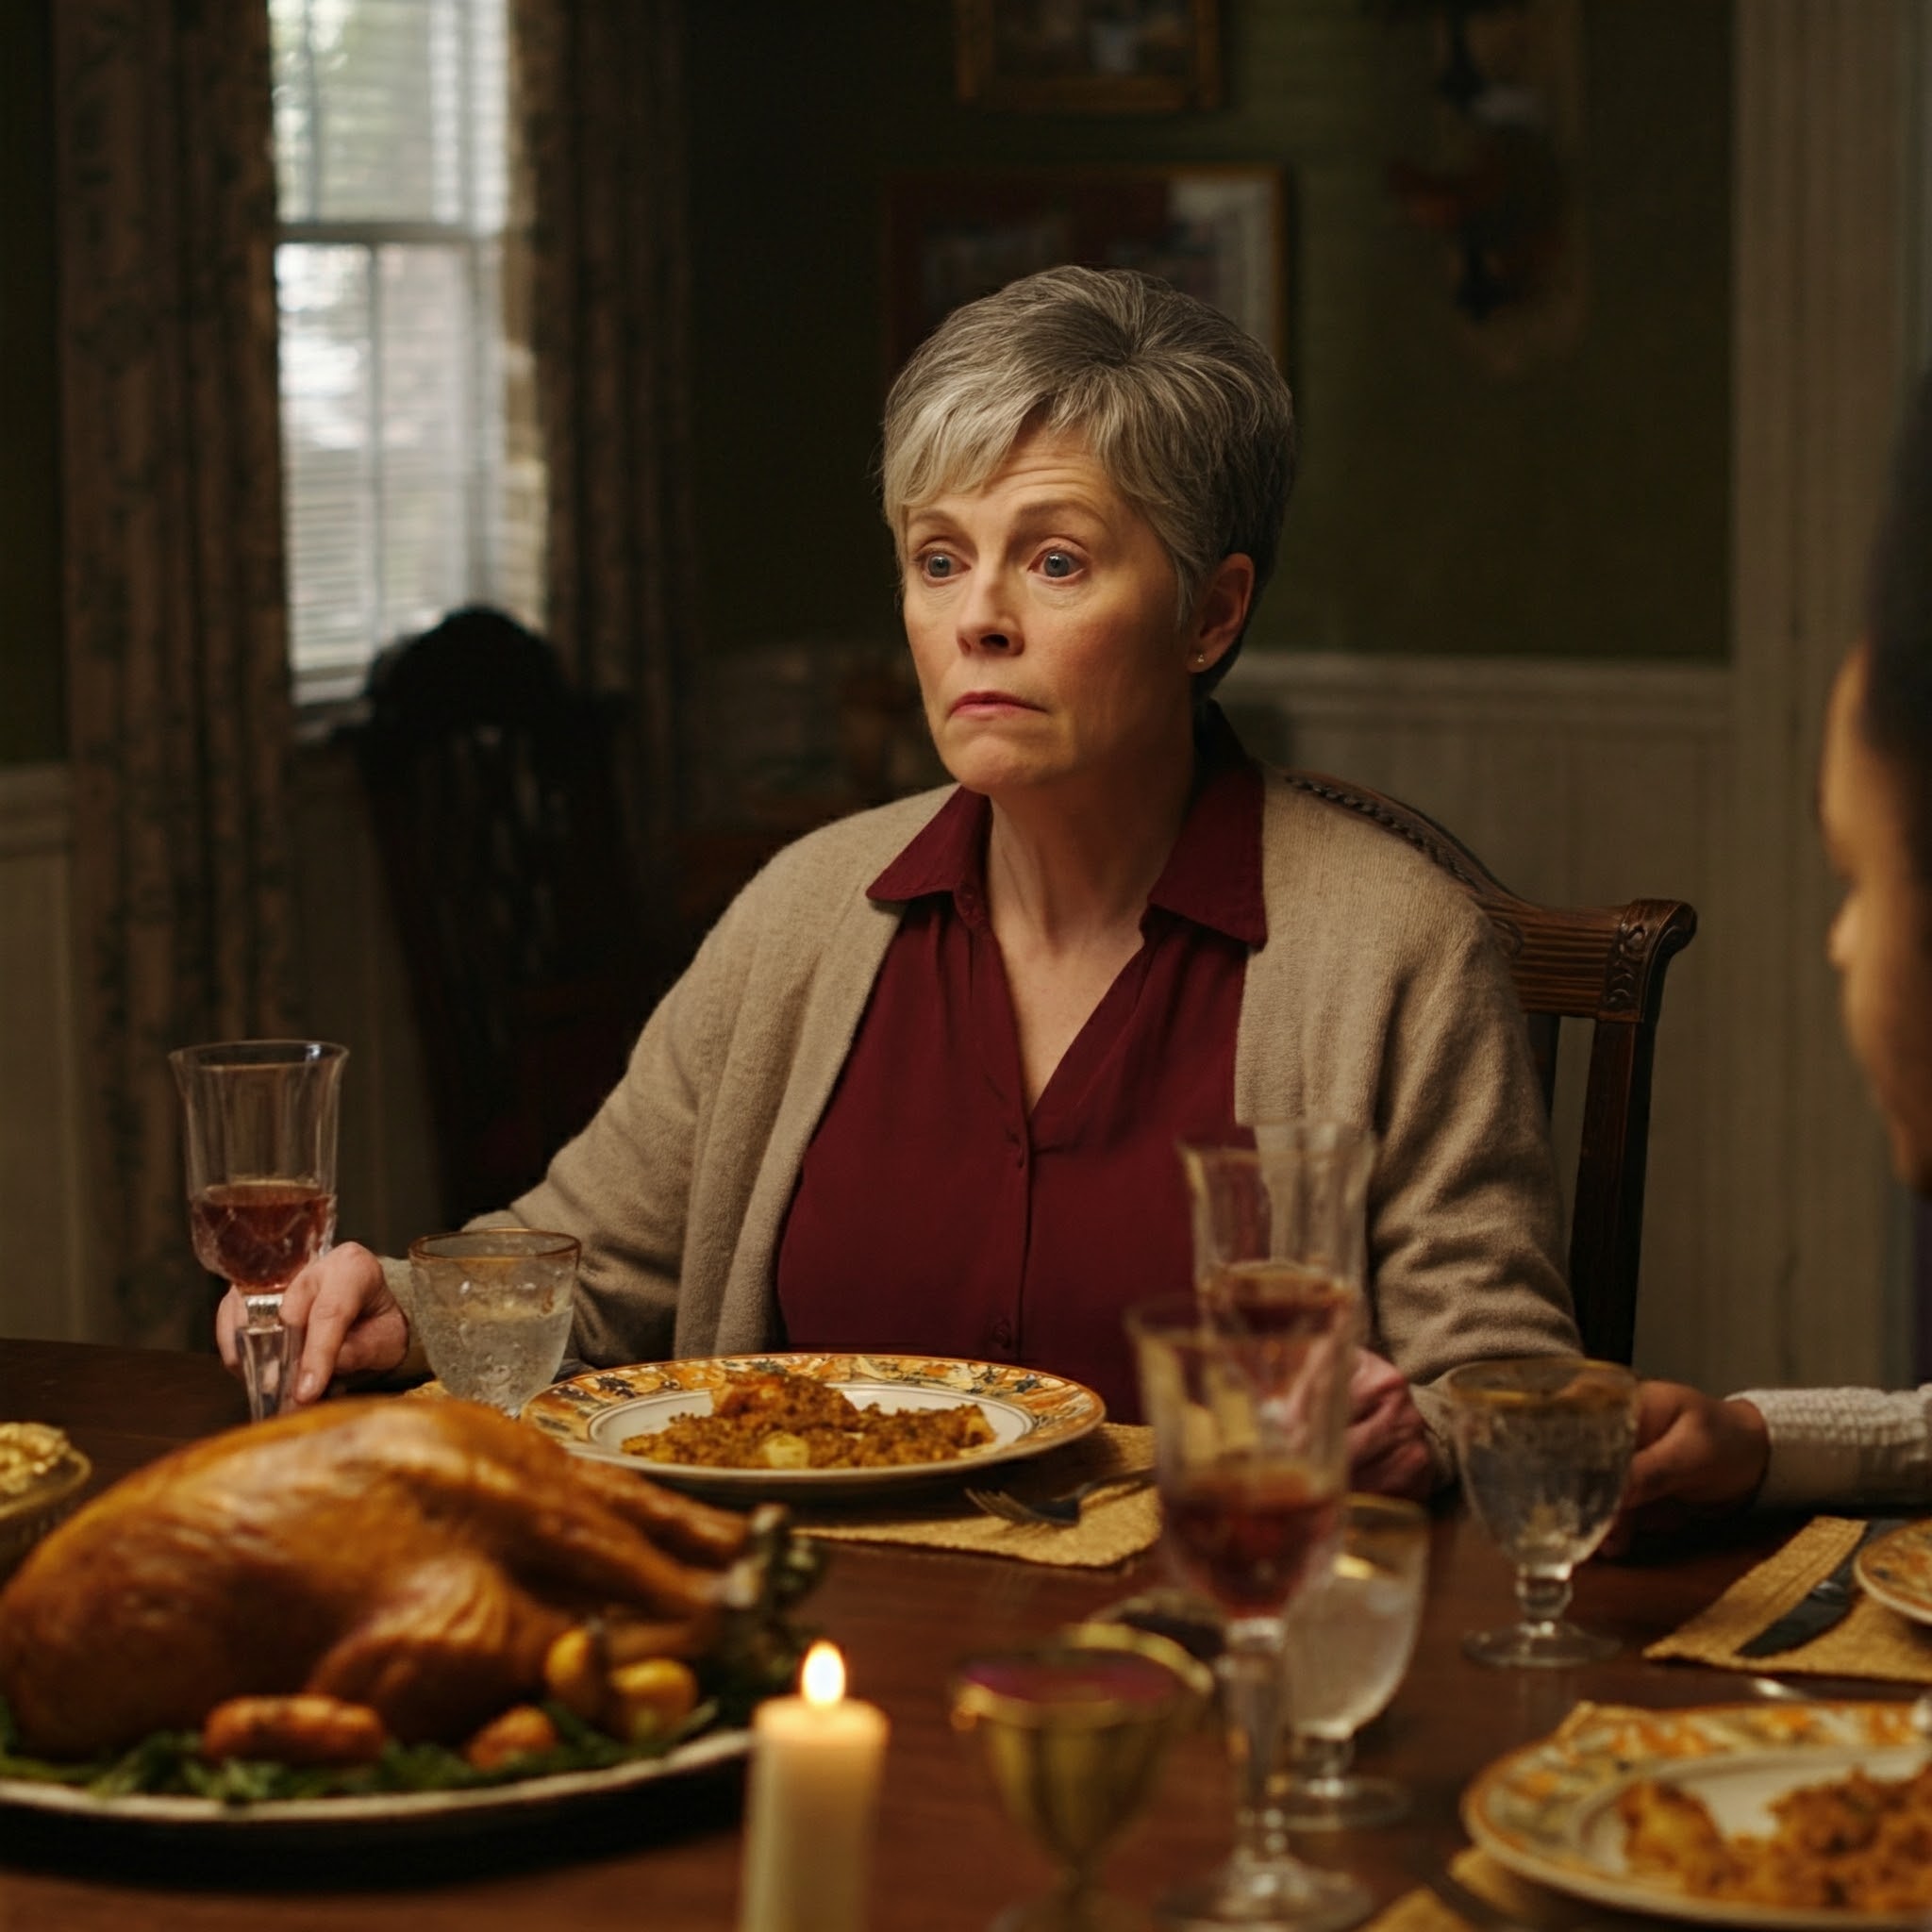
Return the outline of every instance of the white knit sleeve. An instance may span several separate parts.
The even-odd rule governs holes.
[[[1932,1500],[1932,1383],[1912,1391],[1888,1392],[1867,1388],[1793,1389],[1740,1391],[1764,1417],[1770,1436],[1770,1464],[1756,1503],[1765,1508],[1843,1503],[1919,1502]]]

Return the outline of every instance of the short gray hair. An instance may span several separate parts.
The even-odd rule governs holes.
[[[885,408],[881,478],[884,514],[900,547],[909,511],[945,493],[976,489],[1000,468],[1022,435],[1034,427],[1080,436],[1116,488],[1147,519],[1175,567],[1183,622],[1218,562],[1243,554],[1255,564],[1257,599],[1273,573],[1297,458],[1291,394],[1265,348],[1227,316],[1157,278],[1133,270],[1062,266],[1035,274],[953,311],[916,351],[891,387]],[[1197,681],[1203,693],[1234,660],[1232,649]]]

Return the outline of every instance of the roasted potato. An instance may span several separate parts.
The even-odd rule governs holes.
[[[201,1756],[212,1762],[239,1758],[298,1766],[349,1766],[374,1762],[389,1740],[382,1720],[374,1709],[324,1695],[306,1694],[241,1696],[218,1704],[208,1715],[201,1733]]]
[[[546,1712],[533,1705],[514,1706],[476,1732],[464,1747],[463,1757],[475,1769],[487,1772],[498,1770],[519,1757],[538,1756],[557,1748],[560,1740],[555,1724]]]
[[[601,1724],[609,1692],[608,1675],[610,1661],[602,1624],[594,1624],[568,1629],[551,1643],[544,1663],[544,1683],[550,1697],[588,1724]]]
[[[609,1726],[617,1736],[636,1744],[672,1730],[689,1717],[698,1700],[698,1682],[688,1665],[671,1657],[655,1657],[622,1666],[610,1674]]]

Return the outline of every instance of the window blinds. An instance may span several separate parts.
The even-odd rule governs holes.
[[[541,512],[541,494],[505,488],[502,271],[508,190],[506,0],[271,0],[280,241],[276,262],[292,657],[300,696],[318,699],[355,691],[375,650],[466,601],[497,601],[532,617],[531,533],[506,525]]]

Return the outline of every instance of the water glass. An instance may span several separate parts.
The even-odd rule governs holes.
[[[1636,1443],[1638,1383],[1630,1369],[1615,1364],[1560,1356],[1469,1364],[1444,1380],[1464,1492],[1475,1515],[1516,1567],[1516,1591],[1523,1616],[1515,1625],[1464,1637],[1463,1651],[1477,1662],[1507,1667],[1563,1668],[1606,1658],[1620,1648],[1615,1640],[1583,1631],[1565,1620],[1574,1569],[1597,1548],[1616,1519]]]
[[[184,1160],[192,1241],[199,1261],[243,1297],[243,1319],[235,1335],[254,1421],[278,1414],[291,1385],[304,1332],[280,1321],[283,1291],[308,1263],[328,1250],[336,1224],[336,1179],[340,1084],[348,1051],[334,1042],[268,1040],[217,1042],[176,1049],[168,1056],[182,1103]]]
[[[409,1247],[412,1291],[410,1318],[440,1382],[449,1394],[494,1407],[515,1419],[528,1400],[555,1378],[570,1337],[580,1242],[562,1233],[516,1227],[488,1227],[417,1239]]]
[[[1291,1773],[1274,1791],[1274,1802],[1291,1828],[1341,1829],[1388,1824],[1407,1814],[1409,1795],[1396,1781],[1351,1772],[1355,1733],[1387,1708],[1406,1674],[1415,1647],[1424,1600],[1428,1551],[1428,1517],[1414,1502],[1352,1493],[1344,1505],[1340,1541],[1326,1573],[1311,1579],[1288,1608],[1286,1651],[1293,1748]]]

